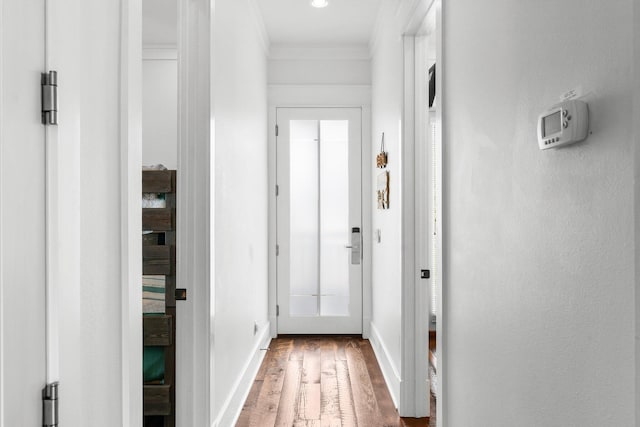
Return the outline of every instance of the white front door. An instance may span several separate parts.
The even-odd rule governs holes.
[[[278,334],[362,334],[362,249],[361,224],[361,108],[277,108],[277,182],[278,186],[277,209],[277,272]]]
[[[0,3],[0,166],[0,426],[42,426],[41,391],[45,384],[45,132],[40,120],[40,81],[44,66],[44,2],[40,0],[5,0]]]

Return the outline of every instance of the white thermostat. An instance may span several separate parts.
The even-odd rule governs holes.
[[[589,113],[587,104],[579,100],[568,100],[554,106],[539,116],[537,125],[538,143],[541,150],[552,148],[580,141],[587,137],[589,125]]]

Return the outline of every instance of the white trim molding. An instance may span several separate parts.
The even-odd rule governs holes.
[[[436,249],[441,255],[438,259],[438,264],[435,268],[440,285],[440,291],[437,295],[437,334],[436,355],[438,360],[437,399],[437,427],[445,427],[447,418],[445,396],[446,389],[447,347],[445,336],[447,332],[448,316],[444,309],[445,305],[445,293],[448,288],[445,281],[447,276],[445,255],[446,236],[443,232],[448,216],[448,207],[443,201],[445,197],[444,169],[445,155],[445,139],[446,135],[442,125],[443,107],[446,94],[443,90],[443,82],[446,78],[444,71],[445,48],[443,38],[444,33],[442,16],[443,12],[442,0],[436,0],[434,4],[436,17],[436,73],[437,77],[436,82],[436,147],[436,162],[441,166],[437,172],[440,183],[436,200],[436,209],[441,213],[436,232],[440,237],[437,241]]]
[[[141,228],[141,197],[142,135],[141,131],[142,103],[141,95],[142,81],[141,47],[142,33],[142,0],[121,0],[120,71],[120,157],[121,229],[120,233],[121,261],[121,323],[122,393],[121,397],[122,411],[121,425],[125,427],[141,426],[143,417],[142,374],[141,362],[142,358],[142,325],[140,319],[140,302],[142,298],[140,279],[142,272],[142,262],[141,258],[142,244],[140,232]]]
[[[369,61],[371,56],[367,45],[317,45],[313,46],[289,44],[274,44],[270,46],[269,56],[269,60],[316,60],[321,61],[336,60]]]
[[[362,276],[362,336],[367,339],[371,334],[372,292],[372,215],[370,207],[373,202],[371,177],[369,172],[372,155],[371,141],[371,85],[268,85],[269,108],[268,113],[268,150],[269,222],[269,277],[268,310],[272,338],[277,337],[277,318],[276,314],[277,296],[277,260],[275,254],[276,236],[276,198],[275,194],[276,176],[276,139],[275,132],[277,107],[290,107],[345,108],[354,107],[362,109],[362,228],[363,253]]]
[[[5,346],[4,342],[5,338],[5,327],[3,305],[3,301],[6,301],[4,297],[4,291],[5,281],[3,272],[5,271],[4,266],[4,245],[0,238],[0,396],[6,396],[5,391],[4,356]],[[4,150],[5,145],[4,130],[5,126],[4,119],[4,105],[2,101],[4,99],[4,89],[3,80],[0,78],[0,166],[3,164]],[[0,31],[0,72],[4,73],[4,55],[5,31]],[[0,427],[5,427],[4,421],[5,417],[5,399],[0,397]],[[4,236],[3,223],[3,199],[0,193],[0,236]],[[5,16],[3,0],[0,0],[0,24],[4,25],[4,18]],[[0,173],[0,192],[2,191],[4,182],[3,173]]]
[[[270,325],[266,324],[261,327],[259,338],[253,348],[240,374],[237,378],[224,403],[221,408],[220,412],[212,424],[214,426],[231,426],[236,425],[244,404],[250,392],[259,369],[266,355],[267,350],[271,341],[270,330]]]
[[[211,284],[213,273],[213,212],[211,208],[212,193],[214,188],[211,167],[213,163],[213,120],[211,82],[213,71],[213,59],[211,53],[215,9],[212,0],[178,0],[178,144],[176,250],[176,279],[180,286],[187,289],[188,300],[178,303],[176,313],[176,378],[181,379],[176,384],[176,425],[186,427],[209,426],[213,417],[211,411],[213,396],[213,313],[215,290]]]
[[[168,46],[144,46],[142,49],[142,61],[151,60],[178,60],[178,51],[177,46],[166,45]]]
[[[400,393],[402,382],[400,374],[398,369],[395,365],[384,342],[380,333],[372,321],[370,324],[370,336],[369,340],[374,351],[377,360],[379,364],[384,378],[395,406],[397,408],[399,407]]]
[[[416,53],[416,36],[422,27],[435,0],[413,0],[403,4],[401,15],[403,35],[403,95],[401,157],[402,161],[402,217],[401,221],[402,239],[402,262],[401,365],[401,378],[399,412],[401,416],[422,418],[430,415],[429,394],[428,358],[429,308],[429,292],[427,285],[423,285],[420,275],[420,268],[431,268],[421,259],[422,252],[419,239],[415,235],[423,230],[419,222],[425,216],[430,217],[431,210],[420,204],[424,196],[417,194],[417,190],[432,192],[418,182],[427,162],[418,158],[417,154],[421,152],[417,145],[421,122],[418,116],[418,102],[422,100],[418,83],[416,62],[424,56]]]

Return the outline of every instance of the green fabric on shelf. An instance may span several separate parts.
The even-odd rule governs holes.
[[[163,380],[164,377],[165,363],[164,359],[165,355],[165,347],[153,346],[145,346],[143,354],[143,382]]]

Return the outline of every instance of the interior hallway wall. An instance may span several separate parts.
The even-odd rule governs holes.
[[[370,58],[366,46],[329,46],[325,47],[319,46],[272,45],[270,48],[268,66],[268,85],[371,85],[371,67]]]
[[[143,52],[143,61],[142,65],[143,81],[142,133],[143,143],[143,166],[161,164],[172,170],[177,169],[177,137],[178,101],[177,59],[176,50],[169,51],[169,55],[154,55],[155,51],[150,49]]]
[[[634,111],[633,115],[634,119],[635,169],[635,225],[635,277],[636,281],[635,292],[635,298],[636,322],[635,327],[636,359],[636,382],[635,393],[636,401],[635,405],[636,409],[636,427],[640,426],[640,276],[639,272],[640,268],[640,225],[640,192],[640,120],[636,120],[640,115],[640,7],[640,3],[636,1],[634,4],[634,59],[633,67],[634,73]]]
[[[449,427],[465,427],[478,422],[478,414],[485,414],[493,426],[630,426],[635,424],[634,382],[636,377],[634,333],[635,316],[634,241],[634,118],[632,114],[633,0],[600,1],[526,2],[515,0],[498,0],[489,4],[462,0],[443,5],[445,55],[444,100],[445,267],[444,306],[446,323],[445,422]],[[561,94],[580,85],[588,95],[592,133],[586,141],[563,148],[541,151],[536,144],[537,115],[558,101]]]
[[[213,340],[214,352],[212,384],[214,388],[212,407],[214,418],[232,416],[241,409],[245,396],[234,400],[233,395],[260,346],[259,338],[268,332],[267,300],[268,290],[268,248],[267,127],[267,83],[266,40],[260,30],[259,21],[249,0],[217,0],[216,5],[213,40],[214,70],[213,76],[214,148],[215,155],[213,171],[215,184],[214,216],[215,262],[212,279],[215,287],[212,315],[214,320]],[[260,329],[254,335],[254,320]],[[226,418],[221,427],[231,422]]]
[[[387,169],[390,174],[390,208],[386,210],[378,210],[375,197],[371,203],[372,217],[372,227],[374,234],[380,229],[381,241],[374,240],[372,251],[372,301],[371,342],[378,358],[394,401],[398,404],[400,395],[402,336],[402,237],[401,180],[402,170],[401,153],[403,98],[403,65],[402,16],[396,13],[399,2],[389,0],[382,3],[376,30],[372,39],[372,148],[370,165],[375,165],[375,156],[379,153],[381,136],[385,133],[385,149],[388,153],[388,162]],[[375,188],[377,176],[384,171],[370,166],[371,178]]]

